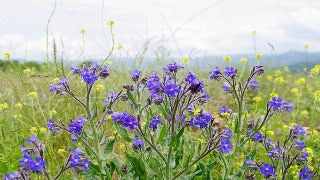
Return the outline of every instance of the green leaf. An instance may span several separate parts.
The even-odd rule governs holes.
[[[114,140],[108,142],[104,149],[104,156],[108,156],[112,154],[113,149],[117,136],[116,134],[116,138],[115,136]]]
[[[125,154],[127,159],[130,163],[131,164],[133,169],[132,169],[134,172],[135,173],[135,177],[139,177],[140,180],[146,180],[147,178],[147,173],[145,165],[141,158],[138,158],[126,152]]]
[[[125,141],[129,142],[133,142],[132,141],[126,129],[120,126],[116,123],[114,123],[115,127],[117,131],[122,137]]]
[[[158,138],[157,143],[160,143],[165,137],[167,133],[167,125],[165,124],[162,128],[161,130]]]
[[[90,162],[89,171],[90,172],[94,175],[95,175],[99,176],[101,172],[101,171],[100,167],[92,162]]]
[[[92,117],[90,118],[93,120],[96,118],[98,113],[96,112],[98,111],[97,108],[98,110],[97,105],[95,102],[93,106],[94,112],[94,113]]]
[[[131,102],[137,107],[139,107],[139,105],[136,101],[132,94],[131,94],[129,90],[127,90],[127,95]]]

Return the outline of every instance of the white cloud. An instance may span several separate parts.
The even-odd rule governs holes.
[[[123,45],[125,51],[133,57],[147,40],[152,39],[149,52],[150,57],[160,44],[170,49],[178,57],[186,56],[194,49],[193,55],[198,56],[213,54],[252,53],[253,49],[252,37],[250,33],[253,29],[257,29],[257,45],[259,52],[270,53],[270,48],[267,43],[271,42],[276,48],[277,52],[285,52],[291,49],[303,50],[303,44],[308,43],[311,51],[320,51],[319,41],[315,38],[320,36],[319,26],[320,10],[320,1],[316,0],[262,0],[258,1],[254,0],[217,0],[218,4],[208,9],[202,10],[216,2],[209,0],[188,1],[182,0],[171,1],[167,0],[158,1],[142,0],[131,1],[127,0],[105,0],[103,15],[101,23],[101,10],[102,0],[57,0],[57,9],[50,25],[50,38],[55,37],[58,47],[58,52],[62,51],[62,40],[64,45],[64,54],[66,58],[77,59],[81,53],[82,38],[78,30],[84,27],[87,31],[85,38],[86,45],[84,58],[100,58],[105,56],[111,45],[110,34],[104,24],[108,19],[115,19],[116,23],[114,29],[116,45]],[[28,1],[14,0],[6,0],[5,4],[0,7],[0,51],[10,51],[17,58],[44,59],[46,39],[45,28],[53,4],[53,0],[32,0]],[[103,30],[108,40],[104,39]],[[174,36],[171,36],[174,31]]]

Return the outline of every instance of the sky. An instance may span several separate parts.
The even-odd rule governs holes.
[[[122,46],[122,50],[115,48],[114,55],[120,57],[134,57],[138,54],[142,54],[147,57],[153,57],[163,53],[170,53],[171,57],[180,58],[187,57],[191,58],[214,55],[229,55],[239,53],[255,53],[254,38],[251,33],[254,29],[257,32],[255,38],[257,53],[282,53],[290,51],[304,51],[304,45],[309,44],[309,51],[316,52],[320,51],[320,0],[314,0],[56,0],[56,10],[48,26],[49,44],[49,56],[52,57],[53,38],[56,43],[58,56],[63,55],[65,60],[77,60],[101,58],[106,57],[112,46],[111,35],[107,22],[111,19],[115,21],[113,28],[115,47]],[[12,58],[32,60],[44,60],[46,56],[46,27],[50,14],[54,8],[54,0],[0,0],[0,53],[11,52]],[[79,30],[84,28],[86,32],[82,35]],[[273,46],[273,51],[269,44]]]

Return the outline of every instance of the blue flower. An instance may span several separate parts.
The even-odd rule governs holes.
[[[170,96],[171,97],[175,97],[179,92],[179,86],[176,86],[178,85],[172,83],[168,83],[164,88],[164,93]]]
[[[255,65],[257,66],[254,66],[252,70],[252,74],[257,74],[258,76],[264,73],[264,67],[259,65]]]
[[[157,126],[161,121],[162,117],[159,115],[157,116],[153,116],[153,118],[150,123],[149,126],[149,128],[153,130],[154,132],[157,128]]]
[[[154,85],[158,83],[160,80],[160,79],[159,75],[155,72],[151,75],[150,75],[147,81],[147,87],[149,90],[153,89]]]
[[[196,75],[192,72],[189,72],[188,76],[185,78],[185,82],[191,85],[193,85],[197,83],[197,79]]]
[[[225,107],[227,106],[223,106],[219,109],[218,114],[221,115],[223,114],[221,113],[227,113],[231,115],[232,113],[232,109],[230,108]]]
[[[305,147],[304,142],[300,140],[294,140],[294,144],[293,147],[299,150],[303,150]]]
[[[21,164],[20,166],[29,170],[32,172],[34,172],[39,173],[43,171],[46,164],[45,161],[44,161],[39,157],[37,157],[33,160],[31,156],[29,154],[25,153],[23,153],[24,158],[19,159],[19,161]]]
[[[134,130],[139,124],[134,116],[133,116],[126,112],[123,112],[121,115],[119,120],[123,123],[123,126],[127,127],[131,130]]]
[[[163,67],[163,71],[167,73],[172,72],[170,73],[175,72],[176,72],[182,68],[184,68],[184,67],[179,65],[175,62],[171,64],[168,64],[164,69]]]
[[[234,78],[235,77],[237,73],[237,69],[233,68],[234,67],[227,66],[226,68],[225,66],[225,70],[224,74],[229,77]]]
[[[70,167],[74,169],[77,173],[84,171],[88,171],[88,167],[90,166],[90,163],[87,158],[84,157],[83,153],[82,153],[80,148],[76,148],[78,149],[71,149],[70,162]]]
[[[313,174],[311,170],[308,166],[303,166],[305,167],[301,169],[299,175],[300,179],[303,180],[311,180],[313,178]]]
[[[113,91],[109,92],[109,93],[107,97],[104,102],[104,105],[108,106],[115,101],[117,97],[119,94],[117,91]]]
[[[144,144],[143,140],[138,137],[134,139],[132,146],[135,148],[140,148],[144,146]]]
[[[5,176],[3,180],[17,180],[22,179],[19,172],[12,172],[14,173],[6,174],[5,175]]]
[[[73,67],[72,67],[69,69],[73,72],[74,76],[76,74],[80,74],[81,70],[75,66]]]
[[[139,79],[141,72],[142,71],[136,70],[132,71],[134,72],[130,72],[131,77],[133,81],[137,81]]]
[[[220,87],[226,92],[231,92],[231,87],[229,83],[227,82],[225,82],[223,86]]]
[[[304,128],[298,125],[294,126],[293,130],[293,134],[292,134],[294,138],[298,136],[304,136],[305,135],[305,131]]]
[[[264,135],[263,137],[262,133],[258,132],[252,137],[255,142],[260,142],[261,143],[264,139]]]
[[[70,133],[74,133],[78,135],[80,135],[82,131],[84,124],[86,121],[86,119],[80,116],[78,117],[69,124],[69,131]]]
[[[248,85],[248,89],[253,90],[255,90],[259,88],[259,82],[258,82],[254,80],[256,79],[252,78],[249,83]]]
[[[103,68],[99,73],[98,76],[102,79],[104,79],[110,75],[110,73],[108,68],[105,64]]]
[[[284,147],[281,147],[277,146],[279,147],[274,147],[271,149],[272,150],[268,152],[268,154],[270,158],[274,158],[278,159],[282,158],[283,154],[285,150]]]
[[[198,126],[201,128],[199,129],[205,128],[212,119],[212,115],[209,113],[200,113],[199,115],[194,118],[196,119],[193,119],[193,121],[192,125],[194,126]]]
[[[81,70],[81,74],[80,74],[83,79],[85,83],[92,85],[94,84],[97,79],[98,81],[98,78],[95,73],[91,71],[86,68],[83,70]]]
[[[283,105],[283,101],[284,103],[283,99],[275,97],[271,97],[273,98],[269,101],[268,100],[268,104],[275,110],[276,110],[280,109]]]
[[[260,171],[263,175],[264,177],[268,177],[276,175],[275,174],[275,170],[274,166],[271,165],[267,163],[264,163],[263,165],[259,167]]]
[[[289,103],[285,101],[283,103],[283,109],[288,112],[291,112],[293,109],[293,104],[291,103]]]
[[[60,78],[59,82],[58,83],[50,84],[50,87],[49,92],[55,94],[63,95],[67,92],[70,92],[70,84],[68,79],[66,79]]]
[[[222,75],[219,68],[217,67],[219,66],[217,66],[214,71],[209,72],[209,76],[211,80],[214,79],[218,81],[222,78]]]
[[[227,154],[231,151],[233,147],[230,142],[230,139],[223,139],[222,141],[221,139],[221,144],[220,149],[222,152]]]
[[[32,136],[28,139],[26,139],[26,142],[32,144],[36,144],[37,140],[37,136],[35,135],[30,135]]]

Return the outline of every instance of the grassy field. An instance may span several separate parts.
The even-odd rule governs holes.
[[[60,120],[66,123],[80,115],[85,115],[83,108],[73,101],[71,97],[67,96],[54,95],[48,92],[51,84],[63,76],[61,71],[57,72],[53,63],[41,65],[38,69],[16,64],[0,71],[0,178],[6,173],[16,171],[19,166],[18,160],[21,156],[20,145],[32,134],[36,134],[46,145],[46,154],[49,173],[56,174],[69,153],[70,137],[66,132],[59,136],[52,135],[46,128],[49,119]],[[266,67],[264,74],[255,79],[261,84],[258,90],[248,92],[245,98],[247,113],[245,115],[248,119],[262,115],[265,111],[266,103],[272,96],[279,96],[294,104],[294,110],[290,113],[283,113],[274,115],[268,124],[261,131],[273,139],[283,141],[284,136],[295,123],[307,128],[307,134],[304,138],[306,147],[308,147],[310,160],[308,164],[315,169],[319,167],[320,149],[320,131],[320,85],[319,68],[309,69],[302,69],[298,72],[293,73],[286,67],[280,67],[276,69],[270,69]],[[200,69],[196,67],[190,67],[186,63],[184,68],[178,76],[183,79],[189,71],[196,73],[199,79],[203,80],[207,91],[211,97],[210,102],[204,105],[204,109],[214,115],[221,123],[221,127],[228,126],[230,122],[226,118],[222,118],[217,115],[218,110],[224,105],[236,110],[232,96],[227,95],[221,88],[224,83],[211,81],[208,74],[209,69]],[[98,80],[93,87],[92,102],[96,103],[99,114],[104,108],[103,102],[110,91],[121,90],[123,85],[132,82],[129,73],[134,69],[123,66],[114,69],[115,63],[109,65],[111,75],[104,80]],[[85,95],[85,90],[83,80],[69,72],[69,66],[64,68],[66,77],[70,80],[72,89],[75,95],[83,99]],[[112,157],[116,157],[121,161],[125,161],[123,149],[130,151],[130,144],[118,137]],[[245,62],[237,62],[240,60],[232,60],[232,64],[238,68],[238,73],[243,80],[249,72],[251,67]],[[154,68],[146,68],[140,69],[143,77],[147,77],[157,68],[160,72],[164,63],[168,65],[169,61],[163,60],[162,65],[155,63],[149,66]],[[183,134],[198,145],[202,143],[203,139],[196,129]],[[125,111],[134,112],[129,102],[120,102],[113,108],[120,112]],[[113,123],[109,121],[105,127],[107,137],[112,137],[115,131]],[[248,151],[244,151],[234,162],[235,166],[241,166],[245,156]],[[253,146],[259,152],[256,156],[262,159],[267,159],[263,147]],[[69,170],[61,179],[71,179],[69,174],[75,174]],[[298,171],[290,168],[290,174],[295,177]],[[211,170],[211,174],[221,173],[221,169]],[[84,179],[85,175],[76,175],[79,179]],[[220,61],[222,65],[226,66],[227,62]],[[35,179],[42,179],[44,176],[39,176]],[[211,161],[209,157],[203,161]],[[211,71],[216,67],[210,67]],[[176,61],[182,64],[181,60]]]

